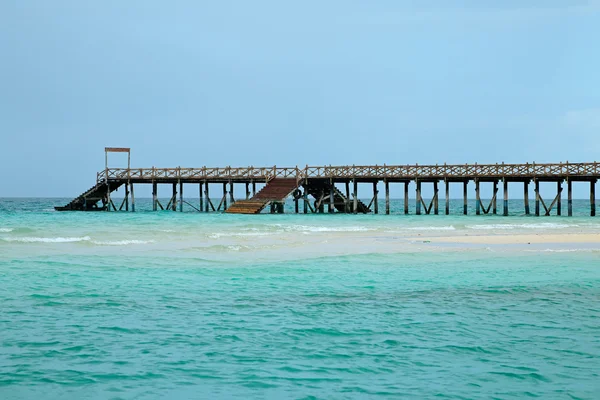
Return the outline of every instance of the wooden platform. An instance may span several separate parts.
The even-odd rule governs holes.
[[[225,212],[235,214],[259,214],[268,204],[282,204],[289,195],[298,188],[298,183],[296,179],[290,178],[277,178],[268,182],[265,187],[249,200],[238,200]]]

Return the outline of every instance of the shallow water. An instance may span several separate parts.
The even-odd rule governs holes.
[[[0,214],[0,398],[102,399],[109,398],[382,398],[390,397],[501,398],[599,398],[600,394],[600,251],[595,244],[555,244],[526,249],[508,246],[436,245],[435,236],[531,233],[600,233],[600,219],[584,217],[586,202],[577,203],[578,217],[471,216],[277,215],[243,216],[170,212],[104,213],[55,213],[50,207],[65,201],[41,199],[17,200],[1,199]],[[400,203],[393,202],[393,212],[403,209]]]

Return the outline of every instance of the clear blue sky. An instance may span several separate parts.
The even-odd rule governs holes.
[[[131,146],[133,166],[178,166],[362,164],[593,161],[600,158],[600,2],[571,0],[353,1],[125,1],[3,0],[0,5],[0,196],[74,196],[93,184],[96,172],[104,167],[103,146]]]

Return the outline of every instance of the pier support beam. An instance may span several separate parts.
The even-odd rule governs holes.
[[[125,211],[129,211],[129,185],[125,184],[125,197],[124,202],[125,200]]]
[[[408,188],[409,182],[407,181],[405,182],[404,183],[404,213],[405,215],[409,214],[409,193]]]
[[[529,195],[529,181],[525,181],[524,184],[524,201],[525,213],[526,215],[530,215]]]
[[[572,205],[572,181],[570,180],[567,181],[568,191],[568,215],[570,218],[573,214]]]
[[[476,215],[480,215],[481,213],[481,208],[480,189],[480,183],[478,179],[475,179],[475,183],[476,201]]]
[[[223,183],[223,197],[222,199],[223,211],[226,211],[227,209],[227,183]]]
[[[422,200],[421,193],[421,182],[417,180],[416,183],[416,215],[421,215],[421,204]]]
[[[199,210],[201,213],[204,209],[203,198],[203,184],[201,183],[199,183]]]
[[[132,183],[130,183],[131,202],[131,208],[132,212],[135,212],[135,203],[134,188],[134,184]]]
[[[358,210],[358,206],[357,187],[357,181],[355,177],[353,180],[353,213],[356,214]]]
[[[211,202],[210,203],[209,190],[209,186],[208,182],[205,182],[205,193],[206,201],[205,208],[205,212],[209,213],[209,205]]]
[[[234,185],[233,181],[230,181],[229,185],[230,189],[229,191],[230,199],[230,203],[232,206],[235,202],[234,195]]]
[[[596,215],[596,211],[595,194],[596,180],[592,180],[591,182],[590,180],[590,213],[591,217]]]
[[[434,214],[437,215],[439,214],[439,203],[438,186],[438,182],[436,181],[433,182],[434,192],[434,200],[433,198],[434,204]]]
[[[253,179],[252,181],[252,196],[254,197],[256,194],[256,183]]]
[[[111,204],[112,204],[111,197],[110,183],[108,181],[108,174],[107,177],[107,206],[106,211],[109,212],[110,212]]]
[[[445,215],[449,215],[450,207],[449,188],[449,183],[446,179],[445,182]]]
[[[535,201],[535,215],[538,216],[540,215],[540,199],[539,186],[539,182],[536,178],[535,183],[535,192],[536,196]]]
[[[305,183],[303,194],[303,198],[304,202],[303,207],[303,213],[306,214],[307,214],[308,210],[308,195],[307,184]]]
[[[179,184],[179,199],[180,197],[179,206],[179,211],[182,212],[183,212],[183,181],[182,183],[180,179]]]
[[[492,208],[492,212],[495,216],[497,213],[497,199],[498,185],[498,181],[494,181],[493,184],[493,189]]]
[[[332,178],[330,181],[329,204],[328,205],[328,211],[329,213],[333,213],[334,211],[334,204],[335,200],[334,195],[334,182]]]
[[[508,182],[505,177],[503,180],[503,193],[504,199],[503,210],[503,214],[504,216],[508,216]]]
[[[378,195],[377,182],[373,182],[373,192],[374,198],[373,196],[374,206],[374,213],[377,214],[378,214],[379,209],[378,206]]]
[[[389,187],[389,183],[386,178],[384,181],[385,186],[386,198],[386,214],[389,215],[390,213],[390,206]]]
[[[464,181],[463,184],[463,214],[466,215],[468,214],[468,190],[467,192],[468,186],[468,181]]]
[[[176,211],[177,209],[177,185],[178,184],[174,183],[172,185],[172,200],[171,204],[172,208],[172,211]]]
[[[557,202],[557,216],[561,216],[562,214],[562,189],[563,191],[562,185],[562,181],[558,181],[557,184],[557,198],[556,196]]]
[[[248,200],[250,197],[250,195],[249,182],[246,182],[245,185],[246,200]]]
[[[152,182],[152,186],[153,206],[153,211],[157,211],[157,184],[156,182]]]

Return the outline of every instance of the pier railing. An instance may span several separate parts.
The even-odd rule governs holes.
[[[213,167],[191,168],[111,168],[98,172],[96,181],[100,183],[108,180],[158,180],[245,180],[254,179],[268,181],[275,178],[294,178],[300,181],[309,178],[351,179],[355,178],[374,179],[434,179],[515,178],[557,178],[580,177],[600,177],[600,163],[566,163],[538,164],[534,163],[516,164],[466,164],[406,165],[336,166],[307,166],[303,168],[295,167]]]

